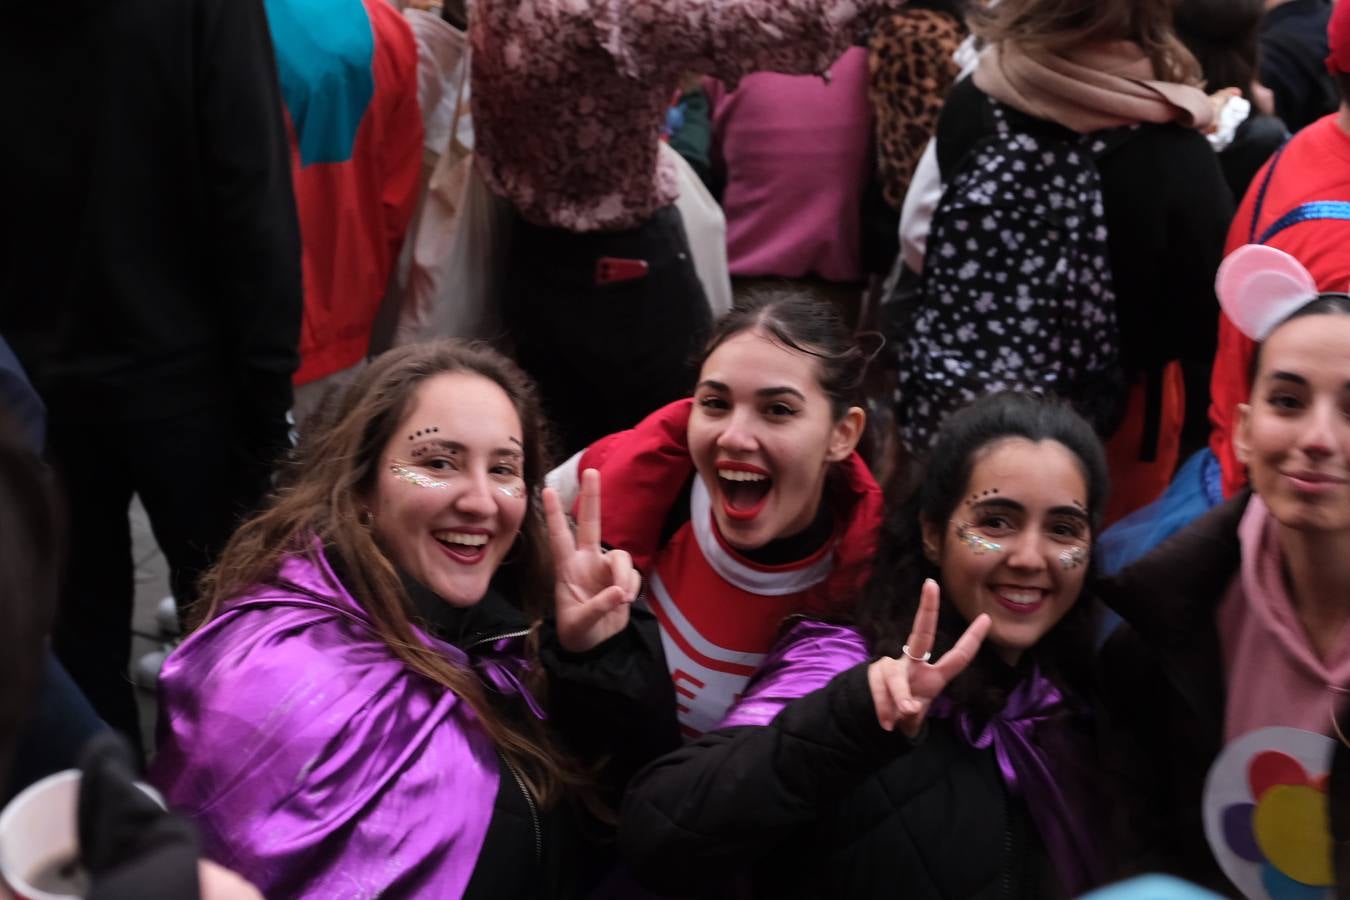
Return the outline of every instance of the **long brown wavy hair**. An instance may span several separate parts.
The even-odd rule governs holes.
[[[467,703],[502,754],[518,769],[541,805],[552,805],[564,788],[585,782],[551,744],[540,722],[527,714],[512,728],[493,710],[477,677],[429,648],[416,636],[409,615],[410,603],[397,571],[361,520],[375,489],[382,452],[413,406],[416,391],[426,380],[444,373],[473,373],[499,385],[510,399],[523,425],[524,475],[530,502],[514,552],[516,561],[493,582],[536,623],[551,601],[555,584],[539,490],[550,465],[547,428],[533,384],[516,365],[485,345],[442,340],[390,350],[364,369],[303,442],[269,505],[237,530],[216,563],[200,580],[200,599],[189,620],[197,628],[219,614],[224,603],[256,586],[274,581],[286,556],[312,553],[315,537],[340,555],[348,582],[343,586],[368,613],[381,639],[395,656],[417,674],[449,690]],[[542,678],[530,688],[543,692]]]
[[[1198,62],[1177,36],[1174,26],[1175,0],[1001,0],[994,4],[977,5],[971,9],[968,19],[972,32],[988,44],[1014,43],[1026,50],[1057,54],[1086,44],[1116,41],[1131,41],[1138,45],[1153,64],[1155,76],[1159,80],[1194,85],[1203,83]]]

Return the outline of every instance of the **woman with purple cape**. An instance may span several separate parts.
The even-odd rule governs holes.
[[[890,516],[873,576],[850,626],[804,619],[787,631],[717,730],[653,763],[633,780],[623,809],[620,844],[639,878],[659,889],[696,891],[747,876],[753,897],[1044,898],[1074,896],[1105,881],[1106,810],[1098,791],[1093,662],[1093,549],[1108,491],[1104,452],[1090,425],[1062,404],[1017,392],[986,396],[949,417],[940,429],[926,472],[911,498]]]
[[[533,387],[516,366],[490,350],[445,340],[402,348],[379,357],[353,383],[298,457],[294,474],[268,508],[240,528],[204,582],[195,629],[167,661],[161,676],[162,719],[153,779],[172,806],[197,821],[207,856],[240,871],[270,897],[541,897],[577,895],[585,854],[576,826],[598,799],[581,775],[583,762],[610,751],[605,774],[621,780],[625,758],[645,759],[678,740],[670,726],[643,734],[644,709],[671,723],[675,712],[658,704],[670,691],[651,623],[630,608],[640,583],[628,554],[599,547],[599,475],[584,472],[575,536],[552,492],[540,489],[548,464],[545,429]]]

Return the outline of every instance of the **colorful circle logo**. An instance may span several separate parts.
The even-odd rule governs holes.
[[[1206,783],[1204,804],[1206,830],[1212,850],[1227,876],[1247,898],[1275,900],[1320,900],[1331,897],[1334,883],[1326,779],[1334,743],[1325,736],[1294,728],[1264,728],[1243,736],[1229,745],[1214,763]]]

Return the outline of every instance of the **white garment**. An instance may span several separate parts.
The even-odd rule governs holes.
[[[396,297],[397,319],[390,343],[398,345],[439,337],[491,339],[500,328],[496,295],[511,219],[509,206],[490,191],[475,166],[469,96],[470,51],[467,36],[433,13],[410,9],[404,13],[413,28],[419,51],[419,99],[424,116],[427,183],[401,256],[397,279],[392,288]]]
[[[463,88],[465,109],[468,104],[466,79],[468,55],[467,35],[445,22],[437,13],[408,8],[404,13],[416,40],[418,55],[418,102],[423,114],[424,134],[424,148],[437,156],[444,152],[449,144],[458,98]],[[472,122],[467,115],[461,115],[458,137],[465,146],[472,149]]]
[[[906,267],[917,273],[922,273],[927,239],[931,226],[932,217],[941,198],[943,189],[936,153],[936,139],[930,139],[916,167],[902,205],[899,230],[900,257]]]
[[[902,206],[899,229],[900,257],[905,266],[917,273],[922,272],[927,240],[933,215],[944,190],[936,154],[936,138],[930,140],[922,155],[912,178]],[[980,54],[975,47],[975,38],[971,36],[966,38],[952,55],[960,69],[958,80],[969,76],[978,64]]]
[[[660,147],[661,156],[670,160],[675,167],[678,175],[679,194],[675,203],[683,221],[698,278],[703,286],[714,321],[731,309],[732,295],[726,241],[726,221],[722,210],[688,162],[663,141]]]
[[[1252,103],[1240,96],[1228,98],[1220,111],[1214,131],[1205,135],[1217,154],[1227,149],[1235,139],[1237,130],[1249,117],[1252,111]]]
[[[426,231],[434,241],[448,233],[447,205],[452,213],[459,207],[467,175],[467,167],[449,189],[449,197],[430,198],[433,179],[439,172],[441,192],[447,191],[444,168],[469,157],[474,143],[468,96],[469,55],[467,34],[449,24],[436,13],[408,7],[403,14],[414,35],[418,56],[418,100],[424,125],[423,163],[417,204],[372,331],[370,353],[373,357],[394,346],[434,336],[430,322],[437,295],[440,266],[432,263],[433,272],[428,273]],[[415,257],[421,243],[422,259]]]

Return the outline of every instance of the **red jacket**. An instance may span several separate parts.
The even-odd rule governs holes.
[[[1249,242],[1253,231],[1258,235],[1288,211],[1302,203],[1318,201],[1350,201],[1350,137],[1340,128],[1336,114],[1322,118],[1298,133],[1285,147],[1268,188],[1254,229],[1252,219],[1271,161],[1256,174],[1230,228],[1224,255]],[[1255,347],[1221,312],[1217,352],[1211,380],[1211,449],[1222,466],[1224,495],[1231,498],[1246,482],[1245,468],[1236,460],[1231,441],[1239,404],[1247,402],[1249,394],[1249,370]],[[1267,243],[1295,257],[1311,273],[1321,291],[1350,291],[1350,221],[1314,220],[1293,225],[1272,237]]]
[[[268,5],[287,107],[294,187],[303,243],[304,311],[300,343],[301,365],[293,381],[299,386],[352,366],[366,356],[373,323],[415,207],[422,161],[423,124],[417,97],[417,48],[410,25],[384,0],[362,0],[369,30],[366,59],[349,45],[334,49],[323,44],[329,29],[287,29],[284,14],[303,14],[304,7],[286,10],[283,2]],[[312,160],[314,143],[306,129],[349,129],[354,125],[355,135],[319,136],[321,160]],[[318,105],[339,106],[338,113],[325,118]],[[333,79],[355,83],[334,88]],[[356,12],[334,9],[333,15]],[[367,53],[373,36],[373,55]]]

